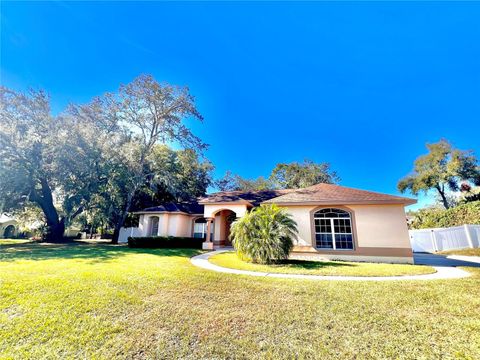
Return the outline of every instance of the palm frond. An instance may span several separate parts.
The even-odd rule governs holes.
[[[238,256],[243,260],[250,261],[257,263],[271,263],[287,259],[293,247],[293,242],[297,233],[297,224],[286,210],[275,205],[261,205],[233,223],[231,229],[230,237],[234,246]]]

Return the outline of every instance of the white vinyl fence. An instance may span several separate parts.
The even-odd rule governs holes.
[[[122,228],[120,229],[119,236],[119,243],[124,243],[128,242],[128,237],[142,236],[139,228],[137,227]]]
[[[413,230],[409,230],[410,240],[413,252],[434,252],[446,250],[469,248],[476,248],[480,247],[480,225],[465,225],[455,227]]]

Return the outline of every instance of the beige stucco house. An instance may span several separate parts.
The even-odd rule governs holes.
[[[181,204],[169,203],[138,212],[140,218],[137,236],[166,236],[199,237],[205,238],[204,249],[211,249],[231,245],[229,239],[230,225],[234,220],[260,204],[276,204],[287,209],[297,223],[298,235],[295,244],[293,256],[302,258],[321,257],[331,259],[403,263],[412,263],[412,252],[410,244],[404,207],[416,203],[413,199],[321,183],[304,189],[255,191],[249,192],[223,192],[215,193],[199,199],[196,203]]]
[[[18,231],[18,225],[16,220],[4,214],[0,214],[0,238],[10,238],[16,236]]]

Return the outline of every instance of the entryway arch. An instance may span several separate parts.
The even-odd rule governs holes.
[[[13,225],[9,225],[5,228],[4,233],[4,238],[10,238],[14,236],[15,234],[15,226]]]
[[[232,244],[229,237],[230,233],[231,224],[235,221],[237,217],[237,213],[230,209],[226,208],[217,210],[213,215],[215,225],[214,234],[214,245],[222,247],[223,246],[231,246]]]

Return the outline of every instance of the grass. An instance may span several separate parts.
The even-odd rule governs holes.
[[[195,268],[188,259],[199,252],[195,250],[133,249],[123,246],[99,245],[44,245],[28,244],[0,245],[0,358],[25,359],[91,358],[102,359],[120,358],[137,359],[157,358],[212,359],[235,358],[253,359],[334,358],[395,358],[410,359],[453,358],[480,359],[480,269],[468,269],[474,274],[470,278],[454,280],[379,282],[319,282],[304,280],[261,278],[223,274]]]
[[[25,239],[0,239],[0,245],[4,245],[21,244],[31,242],[31,240]]]
[[[475,256],[480,256],[480,248],[470,248],[466,249],[461,249],[451,250],[439,252],[439,254],[448,255],[456,255]]]
[[[280,264],[264,265],[251,263],[240,260],[234,252],[227,252],[215,255],[209,258],[212,263],[223,267],[237,269],[261,272],[295,274],[322,275],[355,276],[388,276],[411,275],[434,273],[433,267],[403,264],[391,264],[369,263],[334,261],[318,261],[288,260]]]

